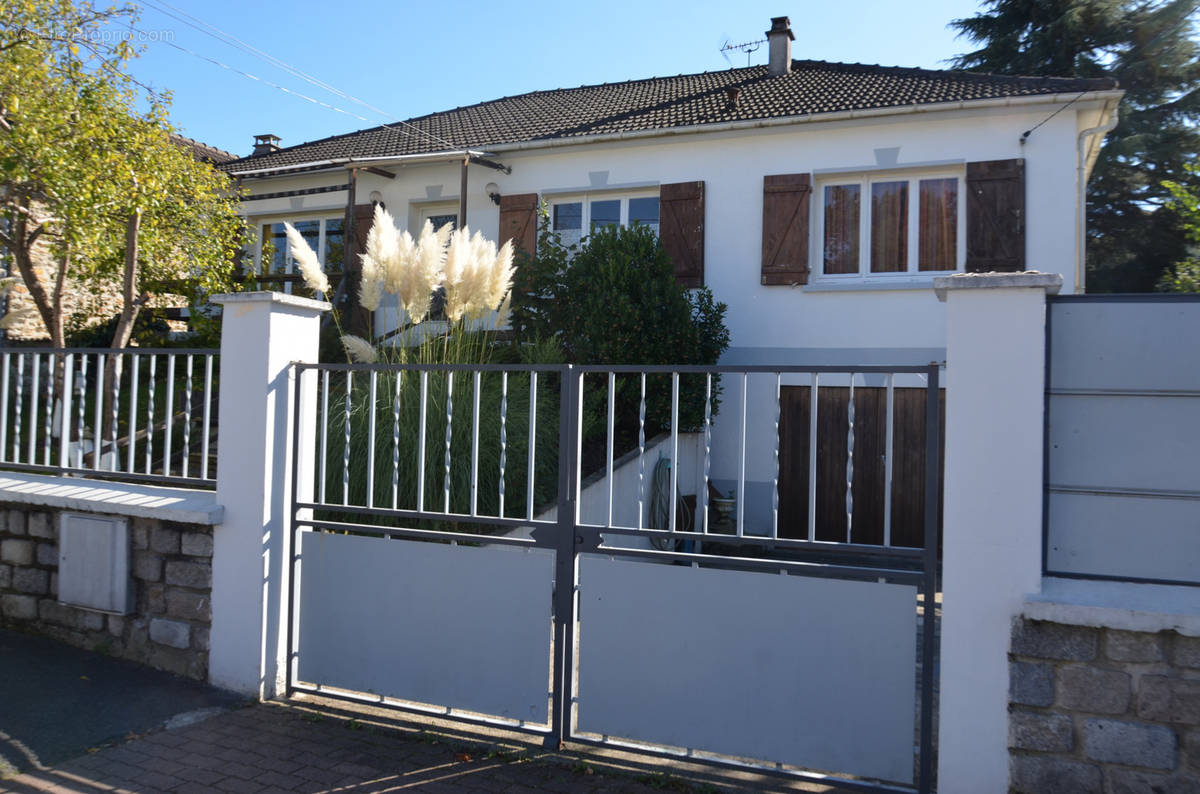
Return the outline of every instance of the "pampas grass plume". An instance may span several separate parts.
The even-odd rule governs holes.
[[[360,337],[352,335],[343,335],[342,341],[347,353],[354,362],[361,363],[375,363],[378,357],[377,352],[370,342]]]
[[[284,223],[286,233],[290,246],[291,256],[296,262],[306,285],[315,292],[326,294],[330,293],[330,284],[322,269],[318,258],[302,235],[289,223]]]

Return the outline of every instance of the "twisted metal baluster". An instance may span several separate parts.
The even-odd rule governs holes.
[[[30,402],[29,435],[27,447],[27,463],[36,464],[37,441],[38,409],[39,405],[38,401],[40,385],[40,355],[35,353],[32,357],[32,380],[30,392]]]
[[[846,543],[852,542],[853,506],[853,491],[855,423],[854,374],[850,373],[848,416],[846,481],[847,485],[846,506],[847,522]]]
[[[640,530],[644,528],[645,476],[645,429],[646,407],[646,376],[643,371],[640,380],[639,425],[639,464],[638,487],[638,523],[637,528]]]
[[[4,453],[7,448],[8,412],[10,381],[10,372],[9,353],[2,353],[3,370],[0,376],[0,460],[4,458]]]
[[[399,469],[400,409],[401,387],[403,375],[403,371],[397,371],[396,378],[393,411],[393,452],[392,461],[393,465],[392,482],[392,509],[397,509],[398,503],[398,491]]]
[[[712,420],[712,376],[710,372],[706,377],[706,391],[704,433],[704,462],[703,466],[704,486],[701,496],[703,532],[708,534],[709,528],[709,518],[708,514],[709,502],[709,496],[708,491],[710,479],[711,444]]]
[[[47,355],[48,369],[44,390],[45,394],[45,409],[43,419],[43,464],[47,466],[51,465],[52,434],[53,430],[54,366],[54,354]]]
[[[24,369],[25,355],[18,353],[17,378],[13,447],[13,462],[20,462],[20,444],[22,428],[23,399],[24,385]]]
[[[89,358],[84,353],[80,358],[80,371],[77,389],[78,394],[77,399],[78,406],[77,423],[76,468],[83,468],[83,444],[85,421],[85,406],[87,363]]]
[[[453,399],[453,371],[448,371],[447,376],[447,387],[446,418],[447,424],[445,438],[443,512],[450,513],[451,452]]]
[[[183,427],[183,443],[182,474],[184,478],[188,477],[189,471],[190,443],[190,426],[192,419],[193,368],[193,357],[189,354],[186,358],[185,415]]]
[[[780,454],[781,397],[781,373],[776,373],[775,396],[774,462],[774,474],[772,496],[772,538],[778,538],[779,510]]]
[[[118,430],[119,408],[120,374],[119,370],[123,360],[118,356],[114,357],[113,372],[114,376],[111,394],[111,430],[110,434],[111,450],[110,471],[118,471]]]
[[[135,438],[137,407],[137,390],[139,378],[139,366],[140,356],[133,355],[132,363],[129,417],[129,429],[131,438],[127,464],[127,471],[132,474],[136,469],[136,458],[135,451],[136,443]]]
[[[505,478],[507,458],[507,428],[508,372],[501,372],[500,435],[499,470],[498,501],[499,499],[498,516],[503,518],[505,514]]]
[[[349,472],[351,437],[351,409],[352,371],[346,371],[346,387],[344,399],[344,439],[343,462],[343,504],[348,506]]]
[[[152,353],[149,357],[147,428],[145,462],[145,474],[152,474],[153,430],[154,409],[156,386],[157,356]]]

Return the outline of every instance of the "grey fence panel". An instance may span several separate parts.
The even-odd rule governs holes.
[[[1196,421],[1200,400],[1148,396],[1060,395],[1051,394],[1049,406],[1049,457],[1052,487],[1061,486],[1126,490],[1183,491],[1196,488],[1200,482],[1200,422]]]
[[[1052,530],[1047,551],[1047,564],[1051,571],[1144,579],[1186,580],[1196,577],[1200,551],[1200,532],[1197,528],[1197,503],[1186,499],[1140,496],[1050,492],[1048,505],[1049,524]]]
[[[1200,583],[1200,475],[1200,296],[1070,296],[1052,299],[1049,305],[1046,452],[1045,569],[1048,574],[1194,584]]]
[[[1104,301],[1096,299],[1080,301],[1069,298],[1052,300],[1050,308],[1052,359],[1049,384],[1051,389],[1077,389],[1200,390],[1200,336],[1200,303],[1167,296],[1146,296],[1140,300],[1126,299]]]

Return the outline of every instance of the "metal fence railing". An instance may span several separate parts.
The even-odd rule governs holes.
[[[217,351],[194,349],[54,349],[12,348],[0,352],[0,468],[212,488],[216,477],[217,380]]]

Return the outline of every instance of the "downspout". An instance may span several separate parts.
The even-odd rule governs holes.
[[[1087,147],[1093,135],[1101,139],[1116,126],[1119,120],[1119,103],[1114,106],[1109,122],[1081,131],[1078,136],[1077,167],[1077,213],[1075,279],[1075,294],[1083,294],[1086,290],[1086,250],[1087,172]]]
[[[458,229],[465,229],[467,222],[467,201],[468,179],[468,166],[470,161],[469,156],[463,159],[461,165],[460,193],[459,206]]]

